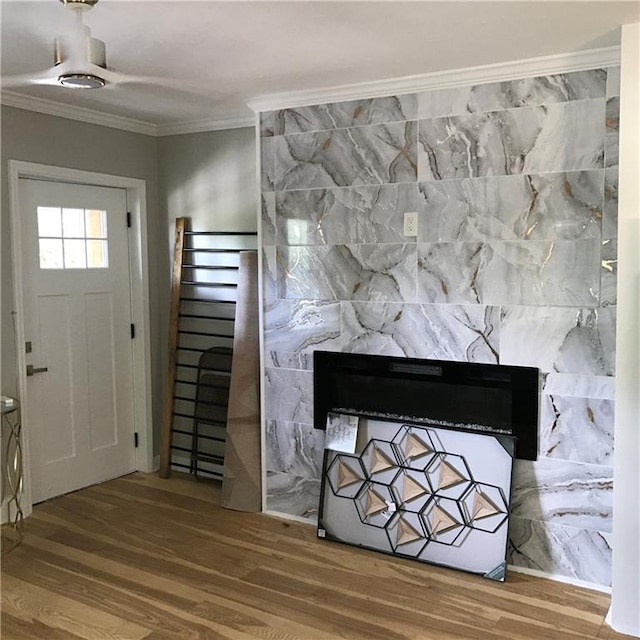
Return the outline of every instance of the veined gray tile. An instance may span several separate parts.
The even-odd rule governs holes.
[[[600,246],[599,239],[571,241],[535,241],[511,243],[499,242],[484,245],[487,252],[486,268],[477,275],[481,292],[481,302],[488,304],[550,305],[583,306],[597,305],[599,300],[599,268],[598,261]]]
[[[419,240],[425,242],[439,242],[497,240],[546,240],[599,238],[601,230],[603,182],[603,170],[535,175],[520,175],[423,182],[419,184],[420,196],[419,200],[420,214]]]
[[[310,368],[313,351],[319,349],[327,351],[340,350],[341,341],[340,332],[340,303],[336,302],[277,300],[265,306],[264,331],[264,348],[268,359],[267,366],[279,366],[287,368]]]
[[[601,585],[606,587],[610,585],[612,548],[609,534],[525,519],[511,516],[509,528],[510,540],[509,563],[515,566],[523,567]]]
[[[452,305],[427,305],[388,303],[353,303],[342,303],[344,348],[346,352],[487,363],[498,363],[499,327],[499,309],[495,307]]]
[[[419,119],[479,112],[494,111],[527,106],[534,106],[604,97],[608,80],[606,72],[602,69],[596,70],[575,72],[463,87],[429,91],[418,94],[418,115]]]
[[[512,501],[512,516],[572,526],[585,530],[610,532],[612,523],[613,469],[609,467],[546,459],[535,462],[516,460],[514,470]]]
[[[610,400],[590,398],[568,397],[556,395],[542,395],[540,429],[540,454],[549,458],[609,466],[613,466],[614,401]]]
[[[410,120],[415,120],[417,116],[417,94],[365,99],[319,105],[298,107],[280,110],[275,113],[274,128],[275,135],[283,135],[295,133],[338,129],[365,125],[380,124]]]
[[[605,99],[595,99],[500,111],[419,121],[419,143],[418,148],[419,180],[437,180],[512,174],[570,171],[603,168],[604,134],[602,123],[605,117]]]
[[[418,243],[418,301],[426,302],[475,303],[497,305],[563,305],[580,306],[597,305],[599,301],[600,275],[599,254],[600,240],[581,240],[577,241],[539,241],[472,243]]]
[[[454,180],[420,182],[419,187],[419,208],[420,214],[418,239],[422,242],[476,241],[489,239],[510,240],[520,239],[523,235],[521,227],[523,218],[525,229],[532,226],[526,219],[531,201],[531,195],[525,176],[502,176],[487,178],[466,178]]]
[[[297,352],[271,351],[266,354],[266,366],[275,368],[294,369],[309,371],[313,370],[313,352]]]
[[[261,234],[262,232],[262,245],[264,246],[275,245],[275,237],[276,233],[275,224],[275,193],[271,192],[262,192],[261,197],[262,225]]]
[[[620,95],[620,66],[615,66],[607,69],[606,97],[614,97]]]
[[[325,132],[296,134],[274,138],[275,148],[276,183],[278,190],[299,189],[408,182],[415,182],[417,173],[417,121],[349,128]]]
[[[261,138],[260,145],[261,171],[261,189],[263,192],[274,191],[275,179],[275,158],[274,154],[275,146],[274,139],[270,137],[265,138]]]
[[[289,245],[324,245],[374,243],[409,242],[416,239],[405,237],[403,233],[404,213],[417,211],[417,187],[413,182],[394,185],[380,185],[345,188],[286,191],[276,192],[276,207],[278,219],[278,243]]]
[[[586,375],[562,373],[549,373],[545,377],[542,393],[546,394],[566,396],[595,398],[611,400],[615,399],[615,378],[604,376]]]
[[[620,101],[619,97],[608,98],[606,105],[606,126],[605,149],[605,168],[613,167],[618,165],[619,149],[619,119]]]
[[[478,281],[481,272],[487,268],[487,261],[491,259],[491,252],[481,243],[418,243],[418,285],[417,296],[421,303],[481,304],[483,293]]]
[[[275,118],[276,111],[270,111],[268,112],[262,112],[260,115],[260,133],[261,137],[269,137],[274,136]]]
[[[604,196],[604,210],[602,236],[604,238],[617,238],[618,234],[618,166],[605,169]]]
[[[585,309],[550,307],[506,307],[502,310],[500,334],[500,364],[540,367],[542,372],[554,372],[613,376],[615,372],[615,308]]]
[[[416,246],[407,244],[380,244],[376,245],[355,245],[324,247],[278,247],[278,290],[280,298],[334,300],[402,300],[415,301],[416,260]]]
[[[305,371],[282,369],[267,367],[265,371],[265,413],[267,418],[280,421],[313,424],[313,373]]]
[[[317,521],[320,491],[320,480],[272,471],[266,471],[266,511],[307,518],[313,522]]]
[[[617,239],[608,239],[603,241],[602,245],[601,264],[601,306],[613,306],[617,304]]]
[[[309,425],[271,420],[266,420],[265,440],[266,470],[279,472],[307,478],[320,479],[322,472],[325,432],[314,428]]]
[[[268,302],[277,298],[277,285],[276,250],[276,246],[263,246],[262,251],[262,269],[263,291],[263,301]]]

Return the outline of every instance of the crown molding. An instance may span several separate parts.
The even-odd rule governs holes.
[[[177,122],[169,124],[157,124],[102,112],[97,110],[60,103],[46,99],[30,97],[23,94],[3,90],[0,94],[0,104],[8,106],[73,120],[155,137],[249,127],[255,127],[255,115],[251,112],[246,115],[230,116],[211,119]]]
[[[328,88],[266,94],[253,97],[246,103],[253,112],[269,111],[278,109],[412,93],[436,89],[503,81],[535,76],[616,66],[620,65],[620,47],[608,47],[599,49],[526,59],[502,63],[436,72],[399,78],[337,86]],[[0,104],[45,114],[155,137],[250,127],[255,125],[254,116],[250,114],[225,115],[215,118],[160,124],[110,114],[94,109],[59,103],[54,101],[3,90],[0,94]]]
[[[126,117],[109,114],[92,109],[60,103],[50,100],[28,96],[18,93],[3,90],[0,94],[0,103],[4,105],[87,123],[99,125],[151,136],[155,135],[155,125],[150,123]]]
[[[620,66],[620,46],[616,46],[589,50],[458,69],[448,70],[384,80],[337,86],[329,88],[265,94],[253,98],[246,103],[253,111],[258,112],[289,108],[413,93],[431,90],[497,82],[557,73],[563,73],[616,66]]]
[[[193,120],[161,125],[156,125],[156,136],[166,136],[213,131],[233,129],[251,127],[255,127],[255,114],[251,112],[246,115],[230,116],[213,119]]]

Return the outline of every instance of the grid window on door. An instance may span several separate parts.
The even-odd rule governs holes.
[[[108,255],[106,210],[52,207],[38,207],[37,212],[39,247],[39,261],[41,269],[70,269],[109,268]]]

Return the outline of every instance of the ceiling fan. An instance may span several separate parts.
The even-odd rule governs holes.
[[[72,89],[96,89],[130,83],[160,84],[173,87],[177,83],[167,78],[160,78],[136,76],[120,73],[106,67],[106,48],[104,42],[91,36],[90,28],[84,22],[85,14],[97,4],[99,0],[58,0],[67,8],[75,13],[75,26],[74,31],[54,39],[54,66],[45,71],[2,78],[2,88],[16,88],[37,85],[46,85],[59,86]],[[179,85],[180,90],[189,90],[184,84]]]

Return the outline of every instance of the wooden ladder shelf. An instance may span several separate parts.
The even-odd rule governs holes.
[[[168,364],[164,387],[159,476],[169,478],[172,468],[184,469],[196,475],[202,474],[218,479],[222,477],[227,406],[232,357],[237,263],[240,251],[256,249],[256,232],[224,232],[190,231],[188,218],[176,219],[169,322]]]

